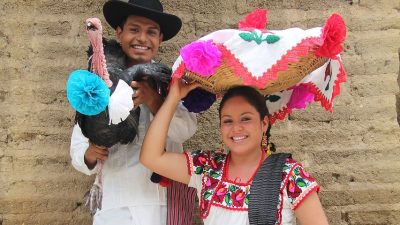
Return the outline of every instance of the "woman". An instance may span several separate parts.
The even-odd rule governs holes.
[[[269,127],[268,114],[264,99],[255,89],[245,86],[240,86],[232,88],[226,93],[221,101],[219,110],[220,118],[220,130],[223,142],[229,148],[229,153],[196,151],[182,154],[165,152],[164,147],[169,124],[177,104],[181,98],[185,97],[190,90],[199,87],[199,83],[188,85],[176,78],[171,86],[170,91],[164,103],[156,115],[149,128],[143,144],[140,159],[143,164],[150,169],[168,178],[187,184],[197,189],[200,202],[199,211],[205,225],[214,224],[233,224],[244,225],[252,223],[261,224],[296,224],[296,218],[304,225],[324,225],[328,223],[317,194],[319,186],[312,177],[305,172],[300,164],[290,158],[285,158],[278,174],[279,180],[279,187],[276,196],[277,202],[272,213],[262,212],[254,213],[249,206],[253,201],[255,209],[263,194],[250,197],[250,192],[260,190],[255,184],[254,178],[261,167],[269,156],[269,152],[262,148],[263,137]],[[260,222],[265,213],[274,218],[272,222]]]

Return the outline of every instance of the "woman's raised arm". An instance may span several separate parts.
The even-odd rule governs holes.
[[[189,85],[185,83],[180,79],[173,79],[168,95],[160,109],[159,109],[150,125],[148,130],[145,136],[140,155],[140,162],[151,170],[167,178],[187,184],[190,178],[188,172],[186,158],[183,153],[176,153],[164,151],[169,126],[174,113],[178,104],[182,98],[186,96],[188,92],[200,86],[199,84],[191,84]]]

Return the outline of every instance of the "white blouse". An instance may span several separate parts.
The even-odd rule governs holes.
[[[204,221],[204,225],[226,224],[233,225],[249,225],[248,210],[248,204],[250,195],[252,178],[246,183],[240,183],[227,179],[225,175],[227,166],[229,162],[228,155],[221,153],[198,151],[193,152],[186,152],[188,163],[188,170],[191,177],[189,186],[196,188],[199,199],[199,212]],[[282,172],[283,181],[282,179],[276,218],[277,224],[284,225],[296,225],[296,219],[294,211],[311,192],[319,191],[319,186],[311,176],[304,171],[301,164],[291,159],[287,159]]]

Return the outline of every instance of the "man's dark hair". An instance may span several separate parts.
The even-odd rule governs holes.
[[[118,26],[118,28],[119,26],[122,31],[123,29],[123,28],[127,20],[128,16],[123,18]],[[160,36],[162,33],[161,28],[160,30]]]
[[[126,22],[127,18],[128,17],[124,17],[121,21],[119,25],[117,26],[119,26],[122,31],[123,29],[123,28]]]

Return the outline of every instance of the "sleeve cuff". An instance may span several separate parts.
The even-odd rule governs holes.
[[[299,196],[298,197],[291,207],[293,209],[291,210],[296,210],[301,204],[311,193],[315,192],[319,193],[320,187],[320,185],[319,184],[315,182],[308,188]]]
[[[186,158],[187,166],[187,171],[189,176],[192,176],[193,174],[193,160],[191,155],[190,152],[186,151],[184,153]]]
[[[84,161],[84,155],[87,150],[89,143],[88,139],[83,135],[79,125],[76,124],[73,130],[72,136],[71,139],[70,154],[73,167],[77,170],[87,175],[91,175],[96,173],[98,169],[96,165],[93,169],[89,169]]]

